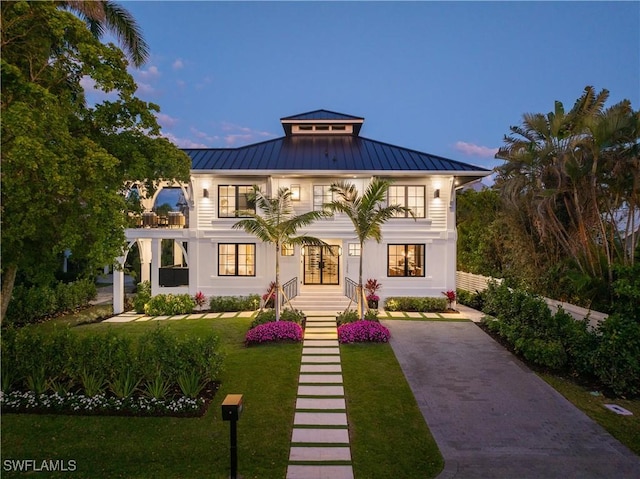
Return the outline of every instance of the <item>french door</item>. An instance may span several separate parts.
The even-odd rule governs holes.
[[[339,246],[305,246],[304,265],[304,285],[338,285],[340,273],[339,268]]]

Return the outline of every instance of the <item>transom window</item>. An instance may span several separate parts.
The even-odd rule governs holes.
[[[323,206],[324,204],[332,202],[334,197],[330,189],[332,187],[329,185],[313,185],[313,201],[314,211],[319,211],[323,210]]]
[[[238,211],[245,210],[255,212],[255,204],[249,200],[250,196],[253,191],[253,187],[249,185],[230,185],[226,186],[220,185],[218,188],[218,217],[222,218],[227,217],[233,217],[242,216]]]
[[[236,244],[238,243],[224,244],[218,244],[218,276],[255,276],[255,244]]]
[[[388,205],[399,205],[408,208],[412,211],[416,218],[425,218],[425,186],[397,186],[393,185],[389,187],[388,200]],[[403,218],[412,216],[408,211],[404,213],[396,213],[395,217]]]
[[[393,277],[406,277],[408,276],[425,277],[425,248],[424,244],[388,244],[388,276]]]

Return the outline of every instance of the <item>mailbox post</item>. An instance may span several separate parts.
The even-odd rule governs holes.
[[[221,405],[223,421],[230,421],[230,479],[237,479],[237,422],[243,410],[242,394],[228,394],[225,398]]]

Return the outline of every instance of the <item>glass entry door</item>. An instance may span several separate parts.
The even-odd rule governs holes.
[[[340,272],[339,269],[339,246],[306,246],[304,260],[304,285],[338,285]]]

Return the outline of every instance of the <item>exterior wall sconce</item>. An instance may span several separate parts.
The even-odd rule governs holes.
[[[294,201],[300,201],[300,185],[294,184],[295,185],[291,185],[290,189],[291,191],[291,200]]]
[[[434,190],[434,198],[440,198],[440,190],[439,188]]]
[[[209,192],[207,188],[204,188],[203,191],[203,197],[205,198],[209,198]]]

